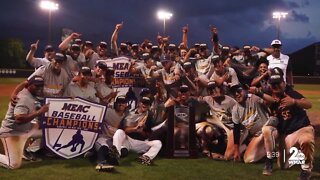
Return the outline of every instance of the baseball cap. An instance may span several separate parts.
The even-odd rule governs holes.
[[[107,64],[106,63],[102,61],[97,61],[99,62],[95,65],[97,66],[101,69],[103,70],[107,70],[108,68]]]
[[[245,89],[243,85],[242,84],[239,84],[235,85],[230,88],[230,92],[233,94],[235,94],[237,91],[238,93],[243,92],[241,91]]]
[[[88,46],[93,46],[93,43],[90,41],[85,41],[85,45]]]
[[[201,44],[200,45],[200,49],[207,49],[207,47],[208,49],[207,44],[203,43]]]
[[[99,44],[100,47],[103,48],[107,48],[107,43],[105,41],[101,41]]]
[[[186,62],[183,64],[183,68],[187,69],[192,67],[192,66],[191,62]]]
[[[242,48],[245,50],[249,50],[251,47],[248,45],[246,45]]]
[[[183,93],[188,92],[189,91],[189,87],[186,85],[182,85],[179,87],[179,91]]]
[[[166,55],[162,55],[160,58],[160,62],[163,63],[170,61],[170,56]]]
[[[151,93],[151,90],[148,88],[145,88],[141,89],[141,90],[139,94],[142,98],[144,96]]]
[[[282,69],[281,69],[277,67],[272,69],[271,68],[270,78],[269,76],[269,81],[267,81],[271,84],[274,84],[283,82],[284,81],[283,77],[283,73]]]
[[[159,46],[154,45],[153,47],[152,45],[151,52],[159,51],[160,50]]]
[[[82,40],[78,38],[79,39],[75,39],[74,43],[75,41],[75,43],[80,45],[82,42]]]
[[[280,40],[276,39],[271,42],[271,46],[282,46],[282,44]]]
[[[230,49],[230,47],[228,46],[222,46],[222,50],[225,51],[229,51]]]
[[[80,51],[80,46],[77,44],[72,44],[71,46],[71,50],[76,51]]]
[[[150,42],[148,42],[146,47],[150,49],[151,47],[152,49],[153,44]]]
[[[106,74],[106,75],[111,76],[115,75],[114,74],[114,71],[113,67],[107,67]]]
[[[119,44],[121,45],[119,46],[126,47],[127,47],[127,44],[123,42]]]
[[[142,60],[148,60],[150,58],[150,54],[148,53],[143,53],[141,57]]]
[[[170,49],[168,50],[176,50],[176,45],[174,44],[169,44],[168,48]]]
[[[208,86],[207,84],[207,89],[214,89],[217,85],[215,81],[209,81]]]
[[[44,81],[43,77],[36,75],[32,77],[28,80],[28,85],[43,86],[44,86]]]
[[[142,103],[146,105],[151,105],[151,101],[149,97],[142,97],[141,100]]]
[[[55,61],[60,62],[62,62],[66,60],[66,56],[64,54],[60,53],[55,53],[55,58],[54,56]]]
[[[132,49],[134,50],[138,50],[139,49],[139,45],[137,44],[132,44]]]
[[[45,48],[46,53],[47,52],[51,52],[55,50],[54,49],[52,45],[47,45]]]
[[[211,57],[211,63],[215,64],[216,63],[220,61],[220,56],[219,55],[215,55]]]
[[[88,67],[84,67],[86,66],[82,67],[80,71],[82,75],[87,76],[92,76],[92,73],[90,68]]]
[[[200,43],[195,43],[193,47],[197,48],[200,47]]]
[[[119,96],[115,99],[116,104],[117,103],[127,103],[126,96],[122,95],[121,95]]]

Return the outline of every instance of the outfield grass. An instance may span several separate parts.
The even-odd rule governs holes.
[[[141,165],[135,162],[136,154],[132,153],[127,157],[120,160],[121,166],[116,167],[116,172],[112,173],[99,173],[94,170],[95,163],[87,159],[77,158],[69,160],[55,159],[48,158],[41,162],[24,162],[23,167],[17,170],[8,170],[0,167],[0,180],[15,179],[30,179],[34,180],[39,179],[55,179],[53,180],[62,179],[128,179],[132,180],[137,179],[231,179],[247,179],[245,180],[254,179],[280,179],[295,179],[299,173],[299,167],[295,166],[289,170],[280,170],[276,167],[272,177],[266,177],[261,175],[263,163],[250,164],[216,161],[207,158],[189,159],[176,159],[156,158],[155,165],[149,167]],[[316,149],[313,174],[313,179],[320,179],[320,143],[320,138],[317,137]],[[304,94],[313,104],[312,111],[319,111],[320,103],[320,95],[310,94]],[[0,122],[6,113],[9,96],[0,97]],[[301,90],[320,90],[320,85],[296,85],[296,89]],[[0,78],[0,84],[18,84],[23,79],[8,79]],[[3,153],[2,144],[0,146],[0,152]]]

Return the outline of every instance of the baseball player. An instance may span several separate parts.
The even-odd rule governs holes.
[[[30,50],[27,55],[26,57],[26,61],[35,68],[37,68],[43,65],[45,65],[49,64],[52,59],[54,58],[55,54],[55,52],[53,46],[49,45],[46,46],[44,52],[44,58],[38,58],[33,56],[38,48],[39,42],[39,40],[37,40],[36,43],[31,44]]]
[[[224,149],[225,136],[221,134],[219,128],[224,130],[227,136],[227,140],[230,141],[233,137],[231,134],[233,126],[231,117],[232,111],[233,106],[238,103],[231,97],[224,94],[224,87],[218,85],[213,81],[209,81],[207,89],[209,96],[199,97],[199,101],[205,101],[209,106],[211,110],[210,111],[211,117],[206,120],[207,121],[201,122],[196,124],[196,128],[197,134],[200,139],[201,145],[203,149],[203,154],[206,155],[221,159],[223,157],[222,153],[224,153],[222,149]],[[207,147],[211,145],[214,153],[209,154],[209,147]],[[216,144],[214,145],[210,142],[214,139],[218,140]]]
[[[152,165],[152,160],[156,157],[162,146],[161,140],[155,140],[149,141],[148,138],[150,136],[152,124],[152,118],[148,110],[151,104],[151,100],[147,97],[143,97],[138,104],[138,107],[129,113],[123,120],[123,129],[118,129],[115,133],[113,137],[113,144],[117,149],[119,154],[121,154],[121,147],[124,146],[131,150],[132,150],[138,153],[145,153],[139,157],[139,162],[145,165]]]
[[[33,74],[29,76],[28,80],[32,79],[35,76],[40,76],[42,77],[44,81],[44,85],[43,90],[44,97],[60,97],[62,96],[65,89],[69,82],[68,79],[69,79],[67,74],[65,70],[61,67],[63,63],[64,63],[66,59],[64,55],[60,53],[56,53],[54,59],[52,59],[50,63],[37,69]],[[39,150],[40,148],[40,138],[34,140],[26,151],[29,153],[35,152]],[[21,91],[27,82],[24,82],[20,83],[12,94],[12,99],[16,99],[17,93]]]
[[[256,95],[249,93],[247,89],[242,86],[237,86],[232,88],[235,99],[238,103],[233,107],[232,114],[232,120],[234,124],[233,136],[234,150],[233,154],[234,160],[240,160],[240,154],[241,152],[240,147],[244,148],[247,144],[243,157],[244,163],[251,163],[256,162],[265,156],[264,146],[263,141],[262,129],[268,120],[269,116],[266,106],[263,99]]]
[[[96,93],[97,93],[96,89],[94,87],[94,83],[89,81],[89,78],[92,76],[91,69],[87,67],[82,67],[79,74],[77,75],[79,76],[78,81],[75,82],[71,82],[67,87],[64,93],[64,96],[71,97],[80,97],[93,102],[99,102],[99,98],[96,97]]]
[[[111,170],[113,169],[113,165],[119,165],[117,158],[117,150],[114,145],[113,147],[112,144],[112,139],[116,131],[119,129],[121,121],[125,116],[125,113],[128,105],[127,104],[126,97],[124,96],[118,96],[115,101],[114,103],[114,107],[109,107],[107,110],[102,127],[102,132],[99,136],[95,144],[95,149],[97,153],[97,161],[98,163],[96,167],[96,170],[100,171],[107,170],[105,171]],[[124,153],[122,149],[121,148],[122,155],[125,155],[122,153]]]
[[[277,154],[275,151],[275,138],[279,137],[280,155],[278,160],[280,160],[280,165],[284,164],[284,168],[288,168],[289,150],[293,147],[297,147],[301,149],[300,152],[304,154],[303,158],[304,162],[301,166],[301,171],[299,179],[310,179],[313,166],[313,155],[315,146],[314,133],[314,128],[310,125],[310,121],[305,110],[311,108],[312,104],[302,95],[285,84],[284,75],[280,68],[275,68],[271,70],[269,82],[271,89],[271,100],[268,100],[273,103],[270,107],[272,115],[278,120],[278,124],[277,129],[271,126],[264,127],[263,134],[265,141],[267,141],[265,149],[267,154],[267,158],[263,172],[264,175],[272,175],[272,160]],[[283,159],[283,148],[285,151],[285,162],[281,162]],[[265,100],[268,96],[264,94],[263,96]]]
[[[28,80],[27,87],[18,93],[18,100],[16,105],[14,107],[10,102],[9,108],[0,128],[0,137],[2,141],[5,152],[6,155],[0,154],[0,165],[10,169],[17,169],[21,167],[23,154],[25,145],[28,138],[32,136],[41,136],[41,131],[39,128],[38,122],[33,120],[37,119],[37,117],[43,114],[48,111],[48,105],[40,106],[39,100],[36,98],[43,96],[44,79],[40,76],[34,76]]]
[[[284,76],[283,74],[284,80],[288,85],[293,85],[293,81],[292,68],[291,61],[289,60],[289,56],[286,55],[281,53],[281,49],[282,45],[281,41],[277,39],[276,39],[271,42],[271,45],[273,49],[273,51],[271,55],[267,56],[267,60],[269,61],[268,69],[272,69],[276,67],[278,67],[283,70]]]

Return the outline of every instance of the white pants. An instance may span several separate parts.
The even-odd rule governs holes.
[[[24,147],[29,137],[30,137],[35,134],[41,133],[41,129],[39,129],[39,125],[38,124],[34,124],[32,130],[31,130],[27,133],[17,136],[12,136],[1,138],[5,152],[5,155],[1,154],[0,155],[0,165],[7,168],[12,169],[17,169],[21,167],[23,154],[24,150]]]
[[[120,154],[121,152],[121,147],[124,146],[128,148],[128,150],[131,150],[137,153],[144,153],[143,155],[147,156],[152,159],[154,159],[160,150],[162,146],[162,144],[160,140],[153,140],[151,141],[147,140],[143,141],[130,138],[129,136],[125,134],[125,133],[122,129],[118,129],[115,133],[113,137],[113,144],[117,149]]]

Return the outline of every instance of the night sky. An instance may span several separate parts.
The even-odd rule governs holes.
[[[320,41],[320,25],[319,16],[320,0],[314,0],[222,0],[165,0],[160,1],[146,0],[59,0],[59,10],[52,12],[52,33],[53,45],[57,46],[61,39],[61,28],[69,28],[76,32],[82,33],[82,40],[91,40],[94,44],[102,40],[109,42],[116,23],[124,22],[124,26],[119,35],[119,41],[130,41],[134,43],[140,43],[145,39],[149,39],[155,42],[157,33],[163,33],[163,21],[159,20],[156,14],[159,9],[164,9],[173,13],[173,17],[167,21],[167,33],[171,38],[171,42],[178,44],[181,40],[182,33],[181,28],[188,23],[189,27],[189,46],[197,42],[210,44],[209,39],[211,35],[209,29],[210,25],[218,26],[221,44],[233,46],[254,45],[261,47],[268,47],[271,41],[276,38],[277,32],[277,20],[272,18],[272,11],[284,11],[289,13],[286,19],[281,19],[281,33],[280,38],[283,43],[283,51],[286,53],[291,53],[310,44]],[[27,50],[31,43],[39,39],[42,47],[47,44],[48,34],[48,12],[39,7],[40,0],[5,0],[1,1],[0,12],[1,13],[0,20],[1,28],[0,39],[15,38],[23,39]]]

